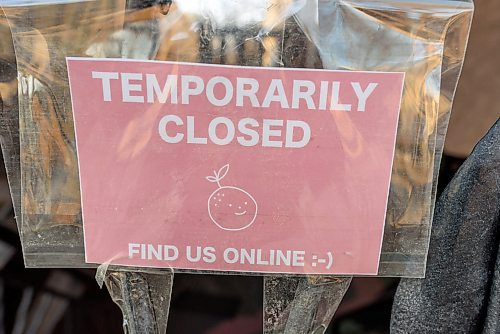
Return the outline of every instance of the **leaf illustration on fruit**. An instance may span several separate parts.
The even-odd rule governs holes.
[[[221,186],[221,181],[227,174],[229,170],[229,164],[227,164],[215,172],[213,176],[207,176],[206,179],[211,182],[216,183],[218,187],[210,196],[208,200],[208,212],[211,219],[216,225],[222,229],[230,231],[237,231],[245,229],[252,225],[257,217],[257,203],[253,197],[246,191],[240,188],[232,186]]]

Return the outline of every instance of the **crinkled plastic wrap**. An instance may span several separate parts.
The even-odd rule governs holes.
[[[12,41],[12,37],[7,20],[2,10],[0,8],[0,142],[4,161],[7,173],[15,215],[18,216],[20,209],[20,195],[21,191],[20,165],[19,124],[19,119],[17,93],[17,73],[14,48]]]
[[[74,128],[66,62],[66,57],[126,58],[250,66],[330,69],[367,71],[406,72],[393,166],[379,274],[383,276],[423,277],[436,190],[438,169],[453,98],[463,62],[473,10],[472,1],[428,0],[424,1],[384,0],[316,0],[196,1],[192,0],[164,1],[111,0],[30,2],[4,0],[2,6],[10,25],[17,62],[18,79],[21,194],[20,226],[26,265],[30,267],[85,267],[79,180]],[[2,115],[2,126],[10,119]],[[347,127],[342,135],[349,136]],[[10,174],[18,182],[18,176]]]

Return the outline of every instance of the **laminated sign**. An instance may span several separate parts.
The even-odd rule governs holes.
[[[146,267],[170,267],[175,269],[310,274],[376,274],[379,262],[404,74],[392,72],[368,72],[226,66],[170,62],[105,59],[67,58],[77,141],[87,262]]]

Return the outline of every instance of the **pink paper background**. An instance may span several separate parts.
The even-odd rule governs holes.
[[[403,79],[403,73],[356,72],[296,69],[275,69],[125,60],[67,58],[76,132],[81,184],[86,256],[87,262],[153,267],[170,267],[184,269],[265,272],[347,274],[377,274],[380,253]],[[325,111],[282,109],[274,102],[269,109],[245,107],[213,107],[202,97],[192,98],[192,103],[187,105],[124,103],[118,98],[110,102],[103,102],[101,81],[91,78],[91,71],[156,73],[161,81],[170,73],[198,75],[207,79],[217,75],[229,77],[253,77],[263,82],[273,78],[282,78],[288,93],[293,79],[340,81],[342,86],[350,86],[350,81],[359,81],[364,89],[369,82],[377,82],[378,86],[368,100],[365,112]],[[237,122],[240,118],[253,117],[261,123],[262,119],[304,120],[311,126],[312,136],[309,145],[300,149],[239,146],[237,142],[226,146],[185,144],[167,144],[158,135],[158,121],[167,114],[195,116],[199,133],[206,132],[206,125],[213,117],[224,116]],[[238,187],[253,195],[258,204],[258,214],[252,226],[240,231],[223,231],[210,220],[207,210],[207,200],[217,186],[204,178],[227,163],[231,165],[222,185]],[[305,251],[305,267],[290,267],[224,263],[221,252],[227,247],[261,249],[264,253],[272,249]],[[177,245],[181,256],[175,261],[128,259],[128,243]],[[188,262],[183,255],[186,246],[211,246],[217,248],[217,261],[213,263]],[[324,263],[313,266],[313,257],[326,258],[327,251],[333,253],[334,263],[329,270]],[[352,89],[346,89],[340,95],[341,101],[347,103],[357,101]],[[112,84],[112,97],[122,97],[117,84]]]

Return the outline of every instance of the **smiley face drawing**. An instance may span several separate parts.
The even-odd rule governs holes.
[[[207,176],[206,179],[211,182],[217,183],[218,187],[210,196],[208,200],[208,213],[213,223],[223,230],[232,231],[238,231],[246,229],[253,224],[257,216],[257,203],[253,197],[246,191],[240,188],[232,186],[221,186],[220,181],[227,175],[229,168],[229,163],[218,170],[220,171],[214,171],[214,176]]]

